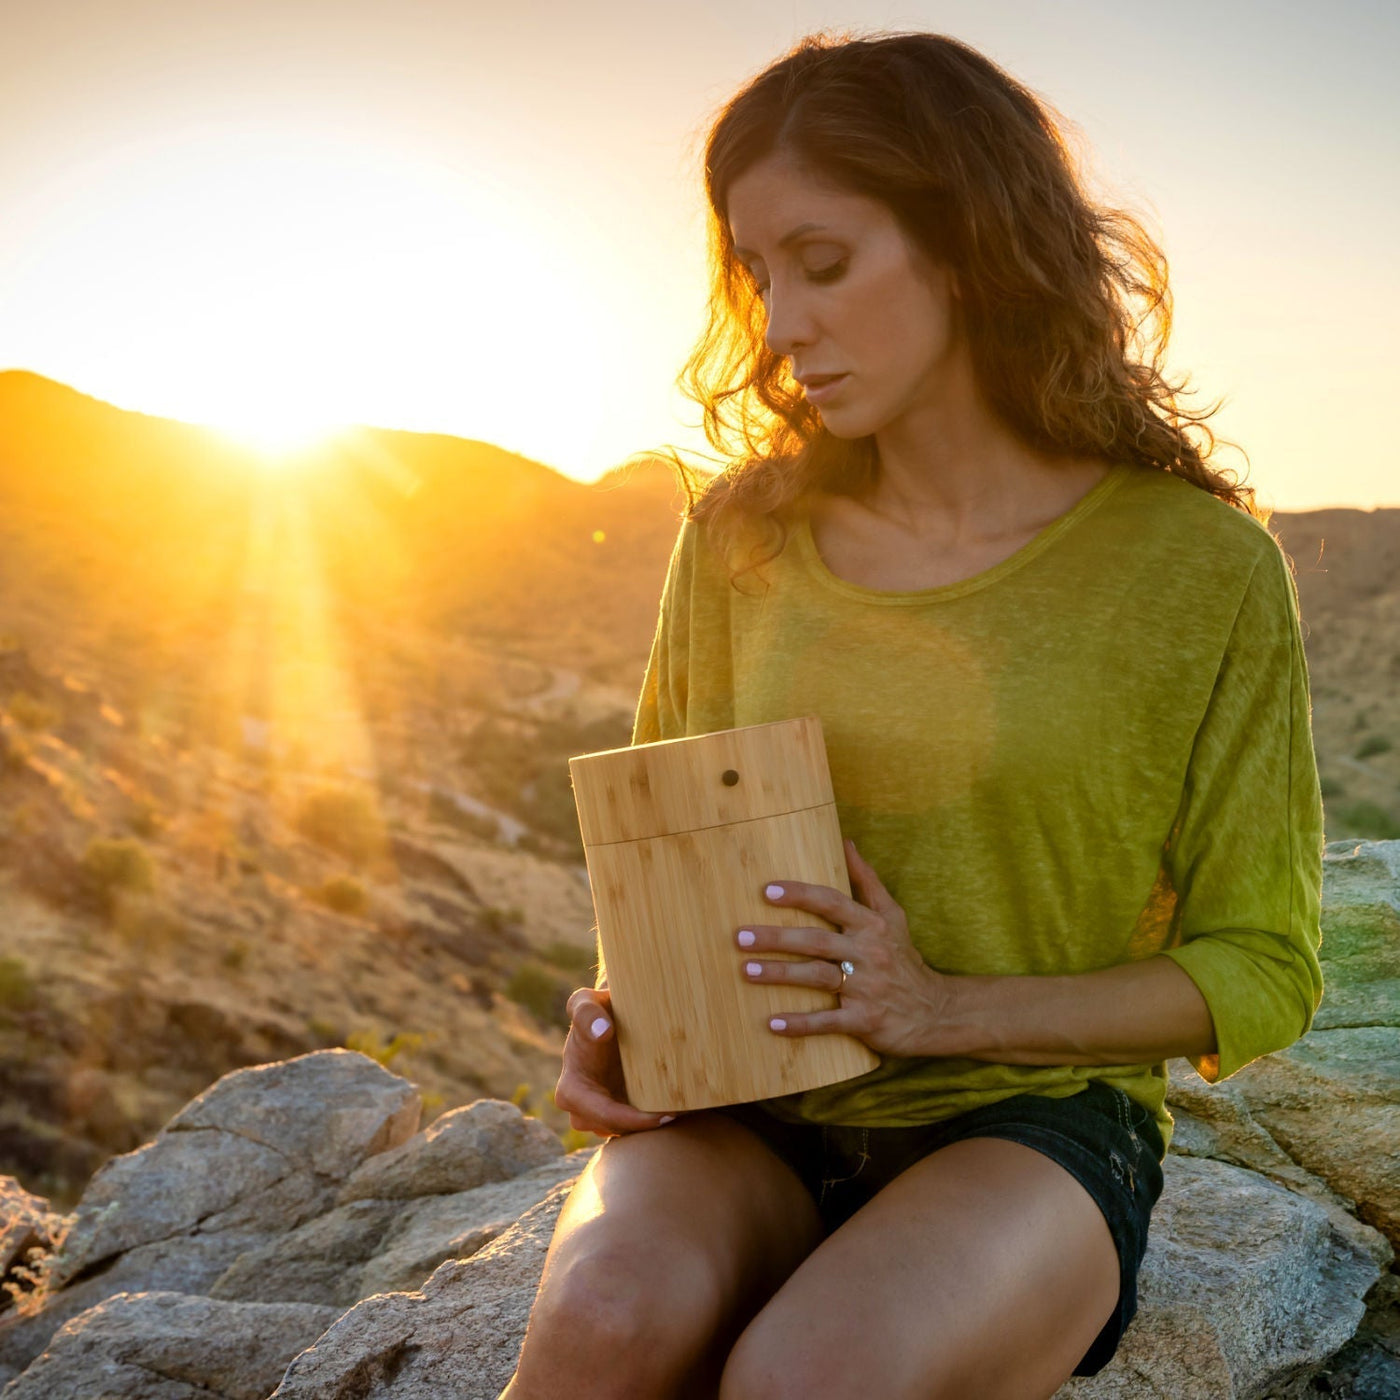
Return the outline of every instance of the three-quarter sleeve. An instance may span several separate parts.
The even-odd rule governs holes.
[[[683,520],[673,546],[661,594],[657,624],[636,708],[631,744],[635,745],[685,736],[686,731],[690,608],[693,570],[694,523]]]
[[[1260,1056],[1285,1048],[1309,1030],[1323,991],[1318,957],[1324,836],[1321,796],[1312,735],[1308,671],[1300,631],[1297,592],[1280,547],[1274,541],[1255,566],[1244,593],[1206,710],[1193,741],[1180,809],[1164,857],[1178,897],[1179,944],[1162,952],[1186,971],[1206,999],[1216,1030],[1217,1052],[1190,1060],[1207,1083],[1219,1082]]]

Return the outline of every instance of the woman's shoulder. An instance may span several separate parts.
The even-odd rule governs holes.
[[[1137,518],[1143,530],[1177,558],[1184,569],[1250,574],[1263,559],[1281,554],[1279,543],[1264,521],[1184,478],[1156,468],[1128,467],[1126,471],[1128,489],[1119,493],[1119,509]]]

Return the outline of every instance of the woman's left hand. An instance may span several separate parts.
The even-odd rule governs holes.
[[[906,914],[849,839],[843,843],[854,897],[828,886],[784,879],[766,887],[765,896],[776,905],[806,909],[837,925],[837,929],[751,924],[735,936],[745,956],[741,965],[746,981],[818,987],[841,995],[837,1009],[806,1012],[785,1012],[769,1021],[774,1033],[791,1036],[838,1032],[852,1035],[877,1052],[897,1056],[926,1055],[950,1003],[952,977],[937,972],[925,962],[910,940]],[[763,960],[764,952],[806,955],[811,961]],[[846,959],[856,968],[842,981],[841,960]]]

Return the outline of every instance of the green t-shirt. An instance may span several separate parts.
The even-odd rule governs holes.
[[[700,523],[683,521],[673,549],[634,725],[633,745],[815,714],[822,722],[840,825],[907,913],[911,939],[928,964],[947,974],[1075,974],[1162,954],[1179,963],[1205,996],[1219,1050],[1192,1063],[1212,1083],[1307,1032],[1323,990],[1318,959],[1323,823],[1296,591],[1279,544],[1260,522],[1168,472],[1117,465],[1073,507],[1000,564],[961,582],[911,591],[872,590],[831,574],[800,517],[779,556],[734,586]],[[928,1123],[1026,1091],[1061,1097],[1100,1077],[1148,1108],[1169,1143],[1165,1064],[1018,1066],[960,1057],[885,1057],[873,1071],[836,1084],[761,1102],[787,1120],[898,1127]]]

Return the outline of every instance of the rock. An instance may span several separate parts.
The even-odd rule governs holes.
[[[467,1258],[502,1233],[561,1180],[578,1174],[579,1164],[564,1158],[557,1139],[552,1139],[560,1154],[536,1169],[468,1191],[409,1200],[352,1200],[301,1226],[291,1234],[245,1253],[209,1288],[212,1297],[266,1301],[283,1300],[322,1303],[347,1308],[376,1292],[419,1287],[444,1260]],[[506,1104],[518,1119],[520,1110]]]
[[[363,1264],[374,1256],[384,1237],[403,1209],[403,1203],[368,1200],[348,1203],[306,1222],[285,1236],[279,1236],[243,1251],[208,1287],[209,1296],[224,1299],[266,1302],[281,1301],[311,1303],[348,1308],[360,1299],[358,1280]]]
[[[564,1154],[560,1141],[540,1120],[523,1116],[516,1106],[501,1100],[483,1099],[439,1117],[430,1127],[396,1148],[365,1161],[344,1184],[339,1194],[340,1203],[363,1199],[406,1199],[420,1196],[468,1191],[488,1182],[504,1180]]]
[[[226,1210],[238,1201],[267,1191],[285,1179],[287,1160],[272,1150],[230,1134],[164,1134],[133,1152],[114,1158],[95,1175],[78,1208],[78,1220],[59,1259],[55,1280],[61,1284],[74,1280],[112,1256],[146,1244],[185,1234],[213,1214]]]
[[[305,1056],[226,1079],[181,1111],[154,1142],[99,1172],[81,1206],[82,1230],[64,1257],[66,1283],[36,1317],[0,1319],[0,1375],[30,1366],[18,1382],[92,1387],[42,1393],[174,1396],[232,1395],[245,1378],[222,1368],[220,1341],[244,1324],[223,1308],[265,1307],[269,1350],[257,1383],[275,1379],[277,1327],[336,1319],[291,1360],[274,1391],[279,1400],[497,1397],[515,1364],[558,1213],[589,1152],[567,1155],[545,1128],[502,1100],[477,1101],[409,1137],[418,1110],[412,1090],[363,1057],[332,1051],[333,1063]],[[1222,1084],[1206,1085],[1183,1059],[1170,1063],[1169,1099],[1177,1124],[1139,1284],[1139,1311],[1108,1368],[1060,1388],[1061,1400],[1322,1400],[1323,1395],[1378,1400],[1395,1392],[1400,1352],[1400,1279],[1391,1269],[1400,1219],[1400,1015],[1400,842],[1333,843],[1324,866],[1324,1011],[1297,1045],[1249,1065]],[[121,1332],[118,1301],[145,1287],[185,1294]],[[40,1360],[29,1364],[59,1323],[73,1318]],[[201,1326],[209,1329],[208,1357],[188,1343]]]
[[[0,1318],[0,1367],[21,1372],[43,1349],[57,1327],[116,1292],[155,1290],[203,1293],[245,1252],[263,1246],[331,1207],[337,1189],[367,1155],[397,1146],[415,1129],[421,1105],[413,1087],[364,1055],[344,1050],[329,1050],[228,1073],[174,1116],[153,1142],[109,1162],[94,1176],[77,1209],[76,1222],[55,1261],[51,1277],[57,1289],[37,1314]]]
[[[294,1359],[271,1400],[467,1400],[495,1400],[513,1371],[557,1217],[572,1184],[564,1180],[507,1231],[468,1260],[443,1263],[418,1291],[375,1295],[349,1311],[313,1345]],[[571,1157],[587,1159],[586,1150]]]
[[[1310,1374],[1351,1338],[1365,1312],[1364,1297],[1383,1272],[1373,1255],[1333,1229],[1325,1209],[1242,1168],[1169,1154],[1164,1167],[1165,1186],[1150,1227],[1148,1248],[1139,1277],[1139,1309],[1111,1363],[1096,1376],[1076,1378],[1057,1391],[1057,1400],[1224,1400],[1264,1400]]]
[[[180,1236],[143,1245],[118,1256],[99,1272],[49,1295],[40,1311],[33,1313],[9,1313],[0,1324],[0,1375],[22,1371],[48,1344],[51,1337],[63,1324],[118,1292],[138,1293],[151,1286],[150,1279],[158,1280],[162,1289],[182,1293],[207,1293],[214,1281],[246,1249],[267,1239],[265,1235],[243,1236],[228,1234]]]
[[[46,1352],[5,1390],[5,1400],[92,1400],[99,1392],[103,1400],[262,1400],[276,1387],[289,1361],[313,1342],[338,1317],[338,1310],[312,1306],[223,1302],[166,1291],[115,1294],[64,1325],[53,1337]]]
[[[1400,841],[1362,842],[1331,842],[1324,861],[1323,942],[1324,999],[1309,1033],[1289,1048],[1251,1063],[1220,1085],[1206,1086],[1184,1060],[1170,1063],[1169,1103],[1178,1121],[1174,1152],[1237,1162],[1327,1205],[1340,1225],[1339,1213],[1351,1213],[1382,1232],[1393,1246],[1400,1242]]]
[[[1238,1073],[1239,1091],[1254,1117],[1291,1158],[1354,1204],[1359,1218],[1383,1232],[1393,1244],[1400,1244],[1400,1030],[1382,1026],[1314,1032],[1285,1051],[1253,1063]]]
[[[56,1275],[60,1283],[73,1279],[112,1255],[200,1227],[205,1231],[251,1227],[281,1234],[329,1204],[328,1196],[367,1156],[402,1143],[416,1127],[420,1104],[412,1087],[365,1056],[346,1050],[327,1050],[227,1074],[173,1117],[153,1142],[109,1161],[94,1177],[82,1199]]]
[[[1315,1368],[1349,1339],[1365,1311],[1363,1297],[1382,1271],[1370,1254],[1333,1230],[1325,1210],[1238,1167],[1168,1157],[1166,1182],[1140,1280],[1141,1308],[1114,1362],[1097,1377],[1078,1379],[1060,1390],[1061,1397],[1170,1397],[1175,1400],[1265,1397],[1278,1382]],[[446,1263],[417,1291],[376,1295],[350,1311],[290,1366],[275,1400],[397,1400],[479,1396],[494,1400],[513,1371],[555,1220],[568,1190],[563,1183],[512,1228],[469,1260]]]
[[[1287,1188],[1315,1201],[1327,1212],[1332,1227],[1384,1268],[1392,1262],[1395,1253],[1384,1237],[1354,1216],[1355,1202],[1332,1189],[1327,1182],[1296,1162],[1255,1118],[1236,1075],[1220,1085],[1207,1085],[1185,1059],[1170,1061],[1170,1102],[1175,1122],[1171,1155],[1214,1159],[1250,1169]]]
[[[1320,951],[1324,977],[1324,997],[1314,1020],[1313,1032],[1351,1027],[1400,1026],[1400,841],[1370,842],[1331,842],[1324,861],[1324,935]]]
[[[417,1093],[409,1083],[358,1052],[337,1049],[316,1052],[227,1074],[172,1119],[165,1132],[215,1130],[242,1137],[279,1153],[296,1167],[341,1180],[365,1159],[399,1146],[416,1131],[421,1110]]]

